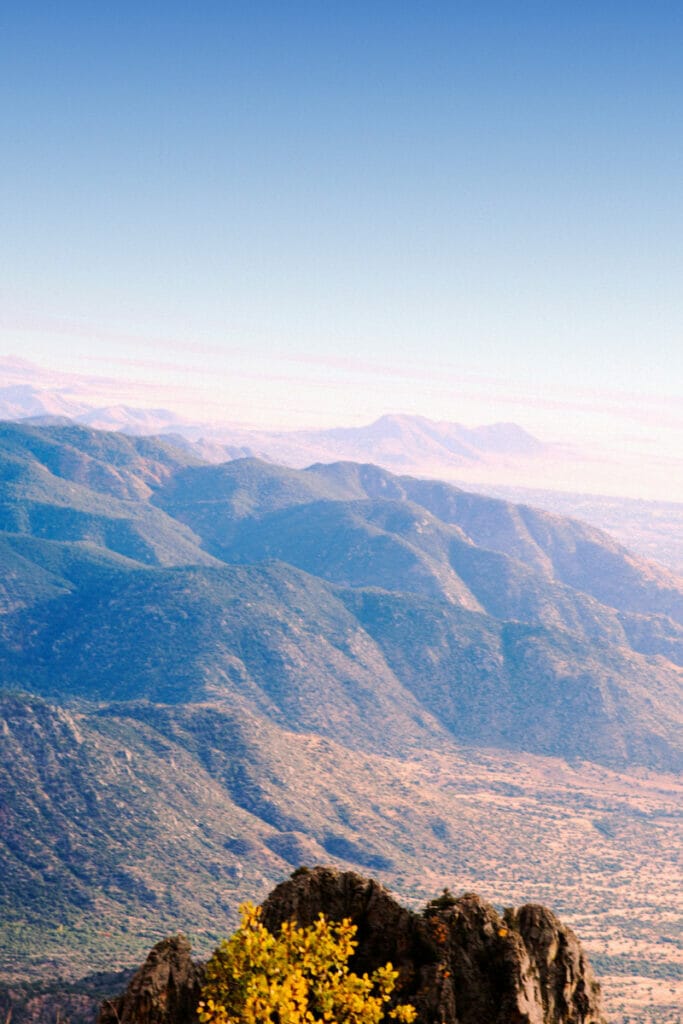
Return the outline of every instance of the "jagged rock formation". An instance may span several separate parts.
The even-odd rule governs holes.
[[[503,916],[474,893],[455,898],[447,894],[431,902],[421,916],[400,906],[382,885],[353,873],[319,867],[311,870],[302,868],[273,891],[263,905],[264,923],[273,931],[291,917],[303,925],[311,924],[321,912],[332,919],[351,918],[357,926],[358,948],[352,965],[356,971],[370,971],[390,960],[400,972],[395,997],[416,1007],[420,1024],[605,1024],[599,988],[576,936],[545,907],[532,905],[506,911]],[[191,962],[187,941],[177,938],[158,944],[123,996],[102,1010],[98,1024],[193,1024],[201,979],[201,968]]]
[[[317,867],[311,871],[304,869],[276,888],[264,903],[264,921],[272,931],[291,916],[308,925],[322,912],[334,918],[351,917],[358,927],[358,947],[355,968],[370,971],[389,959],[400,972],[397,996],[416,1005],[421,1021],[437,1024],[601,1024],[603,1020],[599,988],[576,936],[543,906],[530,905],[500,914],[475,894],[435,900],[421,916],[402,908],[380,884],[352,873]]]
[[[117,998],[103,1002],[97,1024],[182,1024],[196,1020],[195,1010],[200,997],[200,992],[203,979],[203,968],[191,960],[189,941],[184,936],[178,935],[161,941],[152,949],[145,963],[134,976],[125,992]]]

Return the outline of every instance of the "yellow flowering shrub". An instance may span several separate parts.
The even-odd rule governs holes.
[[[200,1024],[380,1024],[385,1018],[386,1007],[398,975],[389,962],[372,973],[359,976],[349,970],[348,962],[357,944],[355,940],[356,926],[348,919],[338,923],[328,922],[322,914],[312,926],[302,928],[290,921],[282,925],[279,935],[274,936],[263,926],[259,908],[247,903],[241,909],[241,925],[232,937],[220,945],[207,965],[206,978],[198,1011]],[[389,1011],[388,1016],[402,1024],[412,1024],[417,1014],[411,1005],[400,1005]]]

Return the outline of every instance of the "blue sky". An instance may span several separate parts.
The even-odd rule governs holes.
[[[1,348],[54,368],[135,379],[146,400],[256,424],[298,425],[364,422],[386,411],[411,411],[468,423],[513,419],[545,436],[635,435],[675,447],[683,429],[683,130],[683,7],[672,3],[211,3],[10,3],[0,13]]]

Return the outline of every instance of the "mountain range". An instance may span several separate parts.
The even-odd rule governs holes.
[[[241,699],[283,724],[340,735],[324,721],[331,705],[339,708],[349,736],[381,737],[387,751],[415,737],[451,735],[544,753],[591,757],[604,763],[679,768],[682,743],[677,708],[683,652],[683,584],[673,574],[631,556],[602,533],[570,520],[457,490],[449,485],[394,476],[376,467],[351,464],[317,465],[300,472],[249,459],[213,466],[194,463],[161,442],[69,427],[35,428],[5,424],[0,429],[4,497],[0,505],[3,625],[0,658],[3,676],[46,696],[116,698],[146,697],[170,703],[201,699]],[[319,678],[326,679],[325,702],[312,699]]]
[[[240,898],[259,896],[296,864],[328,861],[378,872],[409,898],[452,878],[483,883],[490,898],[552,901],[574,925],[592,908],[593,927],[609,928],[610,896],[619,891],[639,910],[625,913],[634,950],[617,946],[602,964],[617,975],[652,969],[652,931],[675,935],[665,916],[676,852],[680,787],[673,775],[682,765],[683,580],[663,568],[637,558],[602,532],[577,521],[364,464],[341,462],[296,470],[248,457],[212,465],[165,439],[103,432],[72,424],[45,426],[4,422],[0,427],[0,667],[2,712],[0,940],[4,977],[116,967],[180,923],[206,947],[230,924]],[[675,942],[663,978],[676,978]],[[628,863],[641,865],[637,884],[629,875]]]
[[[149,395],[122,381],[49,371],[18,357],[0,357],[0,418],[46,425],[72,422],[102,430],[112,430],[135,435],[161,435],[202,460],[218,463],[235,458],[253,457],[302,469],[316,462],[353,461],[376,464],[395,472],[442,480],[579,518],[612,533],[617,539],[645,557],[657,559],[679,572],[683,569],[683,553],[678,542],[683,518],[679,458],[635,450],[628,438],[606,446],[542,441],[515,423],[502,422],[470,428],[456,422],[438,422],[423,415],[390,414],[362,426],[307,430],[257,428],[231,423],[229,407],[219,422],[190,420],[169,409],[146,406]]]
[[[396,470],[420,468],[450,470],[480,465],[495,465],[541,457],[552,449],[512,422],[469,428],[457,423],[438,422],[416,415],[385,415],[367,426],[313,430],[293,430],[283,431],[248,428],[227,424],[217,425],[189,422],[169,410],[140,408],[122,404],[94,406],[68,389],[26,383],[0,386],[0,418],[45,425],[72,422],[102,430],[118,431],[135,435],[172,435],[175,443],[189,442],[188,449],[214,463],[237,457],[255,457],[300,468],[317,461],[332,461],[339,459],[368,461]]]

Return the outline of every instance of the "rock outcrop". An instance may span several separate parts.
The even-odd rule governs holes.
[[[134,976],[125,992],[114,1000],[107,1000],[102,1004],[97,1024],[189,1024],[196,1021],[196,1010],[204,974],[202,966],[192,961],[190,944],[184,936],[178,935],[161,941],[153,947],[145,963]]]
[[[333,919],[351,918],[357,926],[358,946],[352,964],[355,971],[370,971],[390,960],[399,973],[395,999],[416,1006],[419,1024],[605,1024],[599,988],[576,936],[543,906],[529,905],[500,914],[474,893],[455,898],[448,893],[432,901],[421,915],[405,909],[379,883],[350,872],[321,867],[299,870],[273,891],[263,905],[263,921],[272,932],[293,917],[303,926],[312,923],[321,912]],[[191,962],[187,942],[178,938],[158,944],[123,996],[102,1010],[99,1024],[192,1024],[201,982],[201,968]]]
[[[271,931],[291,917],[308,925],[322,912],[333,918],[351,917],[358,927],[358,946],[354,966],[356,970],[371,970],[389,960],[400,973],[396,993],[401,1002],[412,1002],[424,1024],[604,1024],[599,987],[575,934],[543,906],[529,905],[500,914],[474,893],[455,898],[447,895],[431,902],[422,916],[402,908],[382,885],[351,872],[342,873],[329,868],[301,869],[274,890],[264,904],[264,921]]]

